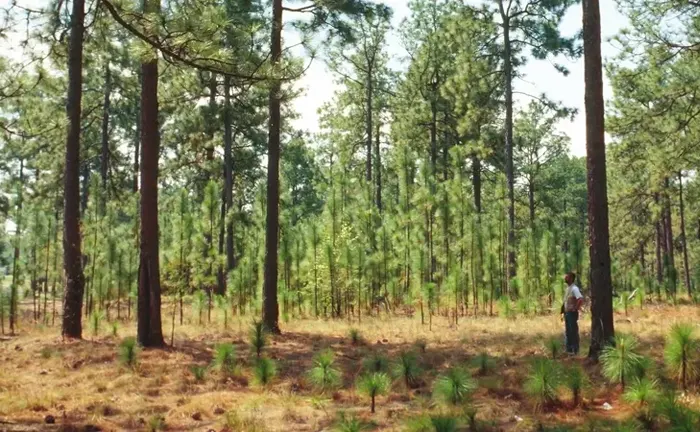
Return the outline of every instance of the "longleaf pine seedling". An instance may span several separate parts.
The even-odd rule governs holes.
[[[348,334],[350,341],[352,345],[358,345],[362,344],[362,339],[361,332],[356,328],[351,328],[348,332]]]
[[[665,361],[667,367],[671,373],[675,375],[683,391],[687,390],[689,380],[696,378],[698,375],[698,353],[700,349],[700,341],[695,334],[695,326],[688,324],[675,324],[667,337],[664,353]]]
[[[552,360],[556,360],[556,359],[561,351],[562,343],[560,339],[555,337],[553,337],[546,340],[545,344],[545,348],[547,352],[550,356]]]
[[[653,417],[651,413],[651,407],[657,402],[661,395],[659,390],[657,381],[646,378],[636,379],[629,385],[625,391],[624,396],[625,401],[634,405],[637,410],[639,420],[647,426],[648,430],[653,422]]]
[[[102,322],[104,318],[104,314],[102,311],[96,310],[89,316],[90,329],[93,336],[94,337],[98,336],[101,328]]]
[[[316,354],[313,360],[313,365],[308,373],[308,377],[313,386],[317,389],[322,392],[336,388],[340,384],[341,378],[341,374],[339,370],[334,367],[334,353],[329,349]]]
[[[435,398],[446,405],[455,406],[459,405],[467,401],[469,397],[477,388],[477,383],[469,374],[465,369],[458,367],[452,367],[436,379],[433,389],[433,394]]]
[[[589,386],[590,382],[586,373],[582,367],[578,365],[574,365],[565,370],[563,375],[564,383],[567,388],[571,393],[573,400],[573,404],[575,407],[579,405],[581,401],[583,391]]]
[[[430,419],[430,422],[435,432],[456,432],[458,425],[457,418],[452,416],[446,415],[440,415],[436,416],[432,416]]]
[[[400,379],[404,384],[407,389],[413,388],[417,385],[421,371],[416,354],[411,351],[400,353],[393,367],[393,374],[396,379]]]
[[[267,332],[264,323],[261,321],[254,321],[251,327],[249,336],[250,344],[257,357],[260,358],[263,350],[267,344]]]
[[[215,346],[213,363],[215,368],[221,373],[223,377],[229,377],[234,375],[236,366],[236,358],[235,349],[233,345],[229,343],[223,343]]]
[[[261,357],[256,360],[253,370],[254,378],[255,383],[261,387],[267,387],[277,375],[277,366],[273,360],[265,357]]]
[[[535,409],[539,410],[551,404],[557,400],[557,391],[561,383],[561,376],[557,366],[554,362],[548,359],[540,359],[535,360],[532,365],[531,370],[524,384],[524,390],[535,400]]]
[[[133,369],[137,365],[139,348],[136,339],[133,337],[127,337],[122,340],[119,346],[118,356],[121,363],[125,366]]]
[[[637,352],[638,343],[635,337],[623,334],[615,335],[614,344],[608,345],[604,348],[600,356],[602,364],[602,373],[611,383],[619,383],[624,388],[628,380],[633,377],[639,366],[642,357]]]
[[[189,368],[196,382],[200,383],[204,381],[205,380],[207,368],[205,366],[199,365],[193,365]]]
[[[360,432],[369,429],[368,426],[355,416],[347,416],[345,412],[340,412],[338,420],[335,429],[338,432]]]
[[[477,372],[480,376],[484,376],[489,374],[495,367],[495,363],[493,359],[487,353],[483,352],[475,357],[472,361],[472,367],[477,368]]]
[[[371,413],[375,414],[376,397],[387,393],[391,385],[389,377],[385,373],[379,372],[370,373],[363,376],[358,380],[357,387],[359,391],[370,398],[371,406]]]
[[[389,362],[386,356],[380,353],[371,353],[363,362],[363,370],[368,373],[379,372],[388,372],[389,366]]]

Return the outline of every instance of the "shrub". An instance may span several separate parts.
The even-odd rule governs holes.
[[[388,372],[389,367],[389,363],[387,358],[383,355],[379,353],[374,353],[369,356],[363,361],[363,370],[368,373],[379,372]]]
[[[478,368],[478,374],[483,376],[487,374],[494,369],[495,365],[493,359],[486,353],[481,353],[475,357],[472,361],[472,366]]]
[[[206,367],[199,365],[191,365],[190,370],[196,382],[202,382],[205,380],[206,374]]]
[[[551,357],[554,361],[558,356],[561,351],[562,342],[559,338],[553,337],[545,340],[545,347],[546,351]]]
[[[130,368],[134,368],[138,361],[138,354],[139,348],[136,339],[133,337],[127,337],[122,340],[119,346],[118,357],[121,363],[125,366]]]
[[[250,332],[249,336],[250,344],[257,357],[260,358],[262,351],[267,344],[267,333],[263,321],[254,321],[252,326]]]
[[[236,361],[235,349],[233,345],[229,343],[222,343],[215,346],[214,359],[213,358],[214,367],[219,370],[220,373],[226,377],[233,375],[235,373]]]
[[[340,384],[341,374],[334,366],[334,353],[330,350],[326,350],[316,354],[313,360],[313,365],[308,374],[311,382],[315,387],[323,392],[336,387]]]
[[[393,368],[393,373],[396,378],[402,380],[407,388],[412,388],[417,384],[421,370],[418,364],[417,356],[413,352],[410,351],[406,352],[402,352],[396,362]]]
[[[461,368],[457,367],[453,367],[444,374],[438,377],[434,385],[433,393],[436,398],[448,405],[458,405],[466,401],[470,395],[477,387],[477,385],[468,372]]]
[[[639,368],[641,357],[636,351],[638,344],[637,340],[632,336],[621,334],[615,335],[614,345],[607,345],[603,350],[600,356],[602,364],[602,373],[611,382],[621,384],[624,389],[627,381],[635,375],[635,371]]]
[[[538,359],[533,362],[531,370],[525,381],[524,386],[525,391],[535,400],[536,408],[538,410],[547,405],[551,404],[557,400],[557,390],[560,385],[561,378],[558,368],[551,360],[545,359]]]
[[[698,372],[696,364],[700,344],[694,333],[694,326],[687,324],[676,324],[672,328],[667,338],[664,352],[665,362],[668,370],[676,376],[684,391],[687,390],[688,380],[695,378]]]
[[[277,370],[276,365],[274,361],[268,358],[262,357],[263,358],[258,358],[253,369],[255,382],[262,387],[268,386],[277,374]]]
[[[572,393],[574,407],[580,404],[582,394],[589,384],[589,380],[584,370],[579,365],[575,365],[567,370],[564,375],[564,382],[569,391]]]
[[[360,345],[362,342],[362,338],[361,333],[358,329],[354,328],[351,328],[348,333],[348,335],[352,345]]]
[[[371,413],[375,413],[375,397],[384,394],[389,390],[390,382],[389,378],[385,373],[379,372],[374,373],[370,373],[363,376],[359,379],[357,386],[359,390],[371,399]]]

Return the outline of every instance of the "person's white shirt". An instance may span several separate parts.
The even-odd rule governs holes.
[[[583,298],[579,288],[574,284],[568,285],[565,297],[565,311],[570,312],[576,312],[576,301]]]

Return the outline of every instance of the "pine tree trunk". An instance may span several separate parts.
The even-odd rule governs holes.
[[[682,245],[684,272],[684,279],[688,296],[692,297],[692,288],[690,274],[689,264],[685,223],[685,213],[683,191],[683,178],[682,171],[678,171],[679,187],[679,201],[680,221],[680,225]]]
[[[589,352],[589,358],[597,359],[604,345],[611,342],[614,335],[609,237],[606,164],[604,134],[604,107],[601,49],[601,38],[599,0],[583,0],[583,28],[584,50],[587,162],[588,210],[591,298],[591,344]]]
[[[366,80],[366,121],[365,125],[366,131],[366,180],[369,185],[372,181],[372,162],[373,130],[373,86],[371,65],[369,65]]]
[[[139,182],[140,164],[139,160],[140,156],[141,128],[140,114],[141,108],[140,100],[137,98],[136,102],[137,106],[135,121],[136,125],[135,129],[134,142],[133,176],[133,184],[132,189],[135,194],[139,189]],[[139,86],[141,86],[142,80],[142,73],[140,68],[137,71]]]
[[[141,95],[141,159],[140,252],[138,276],[138,321],[137,330],[138,342],[145,347],[160,347],[164,345],[161,317],[161,296],[159,258],[158,186],[158,171],[160,142],[158,116],[158,62],[156,54],[152,52],[152,58],[141,65],[142,78]],[[144,0],[144,13],[158,13],[160,9],[159,0]]]
[[[510,18],[504,9],[502,1],[498,1],[502,20],[504,49],[503,54],[505,84],[505,133],[504,137],[505,147],[505,168],[507,184],[508,204],[507,260],[507,285],[516,274],[515,228],[514,172],[513,163],[513,144],[512,140],[513,134],[513,71],[510,32]]]
[[[263,320],[268,330],[274,333],[280,333],[279,324],[279,310],[277,294],[278,289],[278,257],[279,215],[279,187],[280,139],[281,115],[280,111],[281,87],[280,81],[274,79],[270,85],[269,102],[269,130],[268,153],[267,186],[266,246],[264,277],[264,290]],[[277,66],[281,60],[282,50],[282,0],[273,0],[273,17],[271,41],[271,59],[273,67]]]
[[[375,145],[376,172],[375,176],[376,178],[376,204],[379,214],[381,215],[383,209],[382,206],[382,169],[380,147],[380,130],[381,126],[378,121],[376,126]]]
[[[233,145],[230,91],[230,77],[226,76],[224,80],[224,178],[225,201],[227,218],[226,225],[226,246],[227,270],[232,271],[236,266],[234,246],[234,225],[230,213],[233,207]]]
[[[55,324],[56,310],[56,285],[58,277],[58,251],[54,252],[52,283],[51,291],[52,293],[52,316],[51,325],[54,326]],[[54,239],[54,244],[57,245],[58,243],[58,231],[59,215],[59,211],[60,210],[56,209],[54,217],[55,222]]]
[[[474,199],[474,204],[476,213],[480,216],[482,208],[481,199],[481,161],[477,155],[473,153],[472,158],[472,183]]]
[[[19,182],[19,188],[17,204],[17,219],[15,231],[15,241],[13,259],[13,263],[10,298],[10,313],[9,320],[10,334],[14,335],[16,329],[18,316],[18,299],[19,295],[17,286],[19,279],[19,264],[21,252],[22,224],[23,197],[24,179],[24,159],[20,159]]]
[[[104,211],[104,205],[106,198],[108,176],[110,155],[109,142],[109,127],[111,96],[111,72],[109,67],[108,60],[106,60],[104,75],[104,89],[101,138],[101,164],[100,169],[102,188],[104,195],[101,200],[101,206],[102,214]]]
[[[48,300],[49,274],[50,259],[51,247],[51,238],[52,222],[49,218],[49,223],[47,235],[46,259],[45,264],[44,278],[43,282],[44,286],[44,295],[43,316],[44,324],[48,324],[47,306]]]
[[[64,261],[64,271],[66,283],[63,306],[62,333],[64,337],[81,338],[82,334],[81,316],[82,300],[84,288],[84,278],[82,264],[80,221],[80,148],[81,116],[83,42],[84,32],[84,0],[74,0],[72,5],[71,22],[68,62],[68,74],[69,80],[66,110],[69,124],[67,133],[64,175],[64,230],[63,239]]]

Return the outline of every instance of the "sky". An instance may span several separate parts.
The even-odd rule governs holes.
[[[562,58],[557,61],[566,66],[571,73],[565,77],[555,69],[549,61],[541,61],[531,60],[523,69],[524,77],[514,83],[516,91],[536,95],[544,93],[552,100],[559,101],[568,107],[577,109],[578,113],[573,121],[562,120],[557,127],[571,138],[571,154],[578,156],[585,156],[584,74],[583,58],[572,60]],[[300,116],[294,123],[294,127],[311,132],[318,132],[318,109],[332,98],[334,92],[340,88],[335,83],[336,78],[321,59],[317,59],[312,64],[306,74],[296,86],[304,91],[303,95],[296,100],[295,107]],[[604,59],[613,57],[620,51],[609,39],[627,25],[627,19],[619,13],[613,0],[601,0],[602,51]],[[582,10],[580,4],[571,7],[562,21],[561,30],[564,35],[572,35],[579,31],[582,25]],[[393,9],[392,25],[397,28],[403,20],[409,16],[408,0],[382,0]],[[395,32],[388,36],[388,53],[396,62],[405,56],[405,52]],[[526,104],[531,99],[521,95],[515,95],[517,104]],[[611,97],[611,90],[606,77],[604,93],[606,98]],[[292,37],[286,43],[294,43]]]

